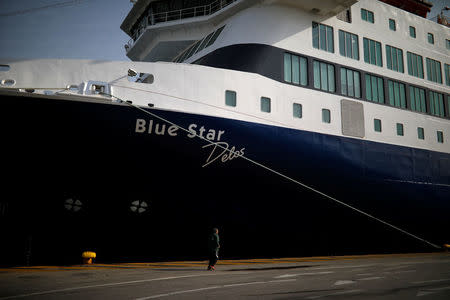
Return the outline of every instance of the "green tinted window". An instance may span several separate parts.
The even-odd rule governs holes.
[[[341,93],[348,96],[360,98],[361,97],[360,82],[360,76],[359,72],[344,68],[341,68]]]
[[[289,83],[292,82],[292,58],[291,54],[285,53],[284,56],[284,80]]]
[[[396,24],[395,20],[391,19],[389,19],[389,29],[393,31],[396,31]]]
[[[425,98],[425,90],[417,87],[410,86],[409,88],[410,96],[411,110],[425,113],[427,112]]]
[[[405,85],[401,83],[390,80],[388,80],[389,101],[390,105],[403,108],[406,108],[406,94]]]
[[[444,141],[443,132],[441,131],[437,131],[437,139],[438,143],[444,143]]]
[[[372,23],[374,23],[374,16],[373,12],[367,10],[362,8],[361,11],[361,16],[362,20]]]
[[[334,53],[334,39],[333,28],[330,26],[314,22],[312,24],[312,29],[313,47],[315,48]]]
[[[433,44],[434,44],[434,35],[432,33],[428,33],[427,36],[428,39],[428,43]]]
[[[386,46],[386,62],[388,69],[404,73],[403,60],[403,51],[400,49],[387,45]]]
[[[359,49],[358,36],[354,34],[340,30],[339,31],[339,51],[342,56],[345,56],[354,59],[359,60]]]
[[[444,102],[443,95],[439,93],[430,91],[430,113],[433,115],[437,116],[444,117],[445,112],[444,109]]]
[[[306,58],[295,55],[290,54],[285,52],[284,57],[284,79],[286,82],[293,83],[299,85],[307,85],[307,62]]]
[[[381,103],[384,103],[384,92],[383,79],[379,77],[367,74],[365,74],[366,92],[366,99],[370,101]]]
[[[416,38],[416,31],[415,27],[411,26],[409,26],[409,33],[411,37]]]
[[[264,112],[270,113],[271,111],[271,99],[266,97],[261,97],[261,111]]]
[[[379,119],[374,119],[374,128],[375,132],[380,132],[382,131],[382,127],[381,120]]]
[[[426,58],[427,78],[430,81],[438,83],[442,83],[441,63],[438,61],[428,58]]]
[[[424,140],[424,128],[420,127],[417,128],[418,132],[418,139],[420,139]]]
[[[364,60],[365,62],[379,66],[382,66],[382,64],[381,43],[376,41],[365,38],[363,38],[364,52]]]
[[[225,103],[228,107],[229,106],[235,107],[236,105],[236,92],[234,91],[226,90],[225,93]]]
[[[424,78],[423,73],[423,61],[422,56],[409,52],[407,52],[407,56],[408,74],[420,78]]]
[[[329,109],[322,109],[322,122],[325,123],[330,123],[331,121],[331,114]]]
[[[335,92],[335,73],[334,66],[330,64],[325,63],[316,61],[313,62],[314,74],[314,86],[315,88],[331,92]]]
[[[402,136],[404,135],[404,131],[403,124],[399,123],[396,124],[397,130],[397,134],[398,136]]]
[[[302,118],[302,105],[298,103],[293,103],[293,116],[296,118]]]
[[[446,85],[450,86],[450,65],[448,64],[444,64],[444,73]]]

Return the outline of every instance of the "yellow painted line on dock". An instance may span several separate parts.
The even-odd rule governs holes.
[[[174,268],[180,268],[193,267],[203,269],[208,263],[208,261],[174,261],[172,262],[159,262],[125,263],[103,264],[95,264],[64,266],[27,266],[4,268],[0,268],[0,273],[23,272],[49,272],[81,270],[122,269],[151,269]],[[310,257],[261,259],[223,260],[219,260],[218,265],[228,266],[251,265],[281,264],[298,263],[317,262],[350,260],[365,259],[390,258],[408,258],[422,256],[442,255],[444,253],[413,253],[411,254],[383,254],[361,255],[335,256],[330,256]]]

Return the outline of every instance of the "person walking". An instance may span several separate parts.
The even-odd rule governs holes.
[[[217,228],[213,228],[211,235],[209,237],[208,249],[209,253],[209,261],[208,270],[215,270],[215,264],[217,263],[218,257],[218,252],[220,247],[219,240],[218,230]]]

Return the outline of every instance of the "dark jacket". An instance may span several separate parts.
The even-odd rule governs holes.
[[[219,237],[217,233],[212,233],[209,238],[209,242],[208,247],[210,251],[216,251],[218,250],[220,246],[219,241]]]

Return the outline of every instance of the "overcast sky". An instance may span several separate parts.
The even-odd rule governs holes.
[[[0,58],[74,58],[112,60],[128,60],[125,54],[124,46],[130,38],[120,29],[120,25],[132,6],[129,0],[0,0]],[[435,4],[433,10],[428,17],[435,17],[443,6],[450,6],[450,0],[427,0]]]

